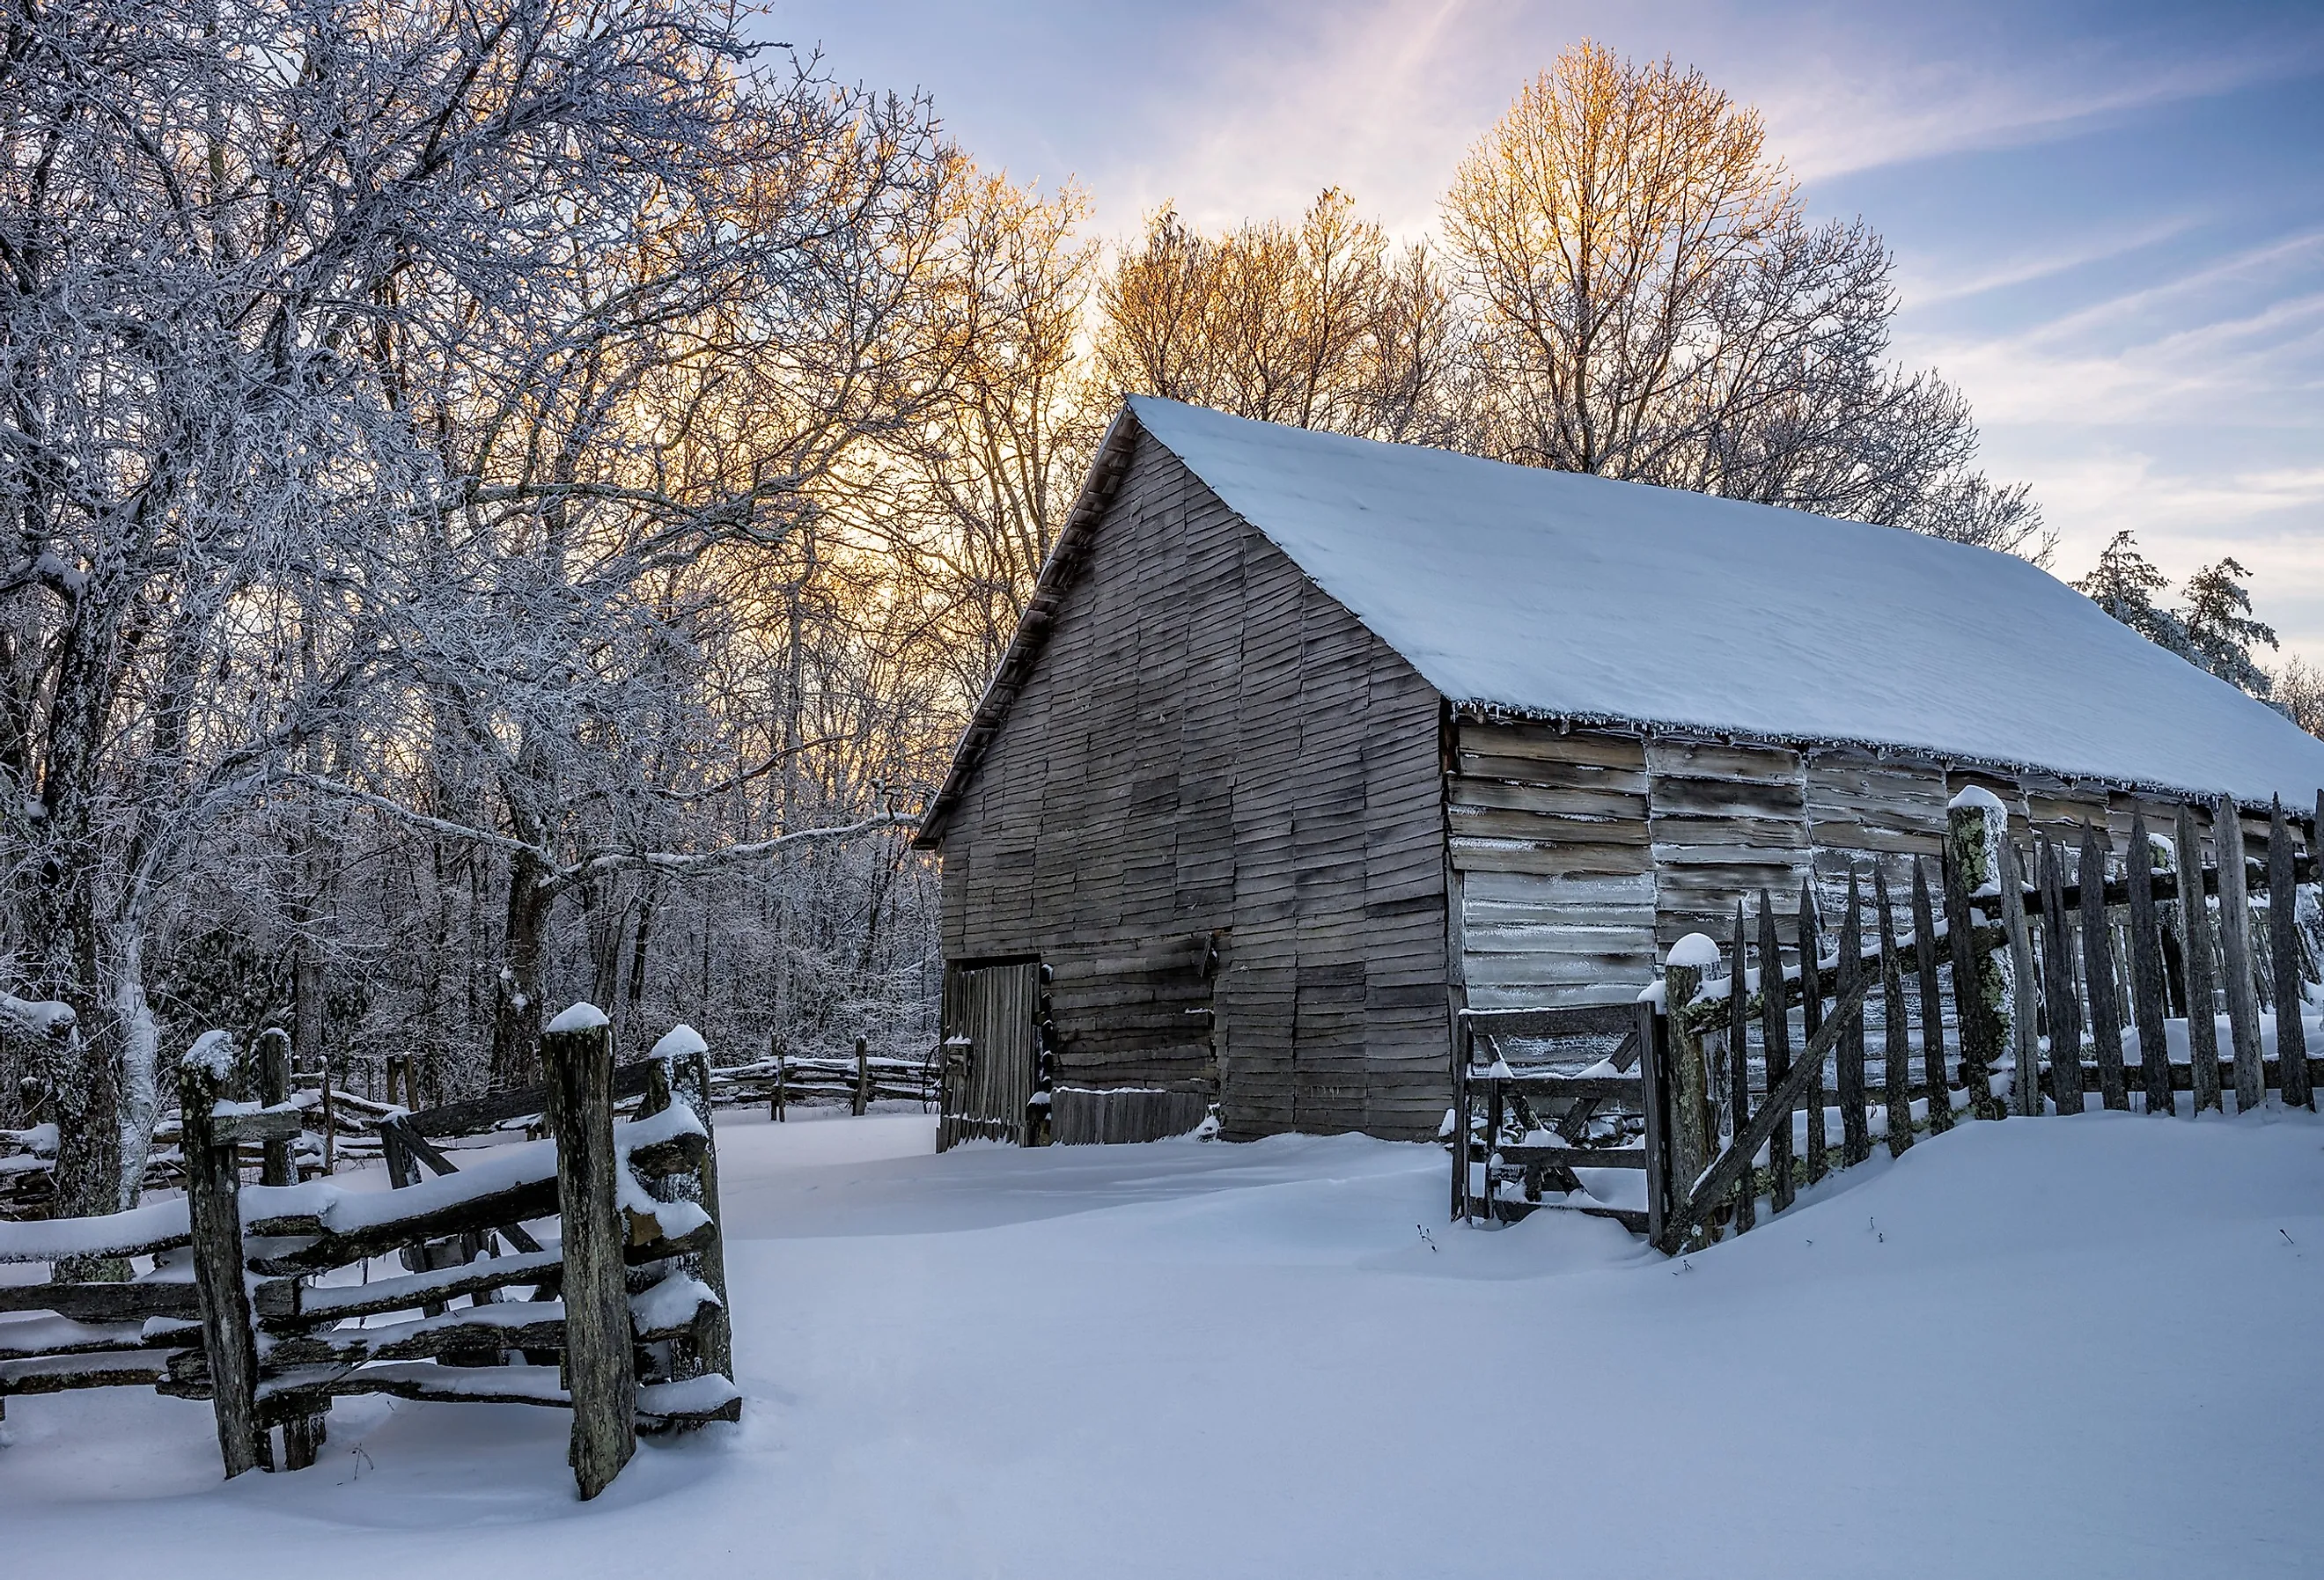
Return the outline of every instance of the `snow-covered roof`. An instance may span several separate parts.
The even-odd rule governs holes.
[[[1895,530],[1689,493],[1258,422],[1164,400],[1134,396],[1129,406],[1142,428],[1451,700],[1531,715],[1892,748],[2133,785],[2310,805],[2324,781],[2324,745],[2269,707],[2140,637],[2053,577],[2021,559]]]

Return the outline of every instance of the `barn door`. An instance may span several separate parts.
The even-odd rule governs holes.
[[[1034,960],[988,964],[963,964],[947,966],[943,1008],[944,1069],[938,1136],[939,1152],[968,1139],[981,1138],[1023,1145],[1028,1141],[1028,1109],[1038,1086],[1040,963]]]

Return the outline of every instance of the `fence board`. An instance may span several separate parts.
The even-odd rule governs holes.
[[[1932,1134],[1949,1131],[1952,1123],[1946,1064],[1935,920],[1923,856],[1914,856],[1913,912],[1923,1039],[1923,1085],[1929,1092],[1929,1123]]]
[[[2105,854],[2100,834],[2093,824],[2082,826],[2080,862],[2080,887],[2084,992],[2103,1107],[2113,1111],[2128,1108],[2121,1048],[2121,1026],[2105,901]]]
[[[1779,1086],[1789,1073],[1788,1021],[1779,938],[1769,890],[1760,890],[1758,928],[1762,977],[1761,1011],[1766,1077],[1770,1089]],[[1794,1138],[1789,1124],[1778,1127],[1769,1141],[1774,1208],[1778,1213],[1791,1206],[1796,1191],[1793,1173]]]
[[[2141,1066],[2148,1113],[2175,1113],[2164,1021],[2166,1018],[2165,983],[2153,878],[2153,848],[2142,809],[2134,812],[2127,875],[2129,886],[2128,920],[2134,1015],[2141,1053]]]
[[[2220,964],[2232,1039],[2239,1113],[2261,1106],[2265,1092],[2259,1079],[2262,1047],[2255,986],[2255,962],[2251,945],[2246,871],[2246,854],[2239,808],[2231,797],[2221,796],[2214,805],[2212,825],[2218,878]]]
[[[2296,908],[2293,876],[2294,856],[2289,827],[2279,798],[2272,804],[2268,858],[2269,889],[2269,937],[2274,989],[2277,1053],[2283,1068],[2282,1096],[2286,1105],[2313,1108],[2312,1091],[2307,1076],[2299,944],[2295,924]]]
[[[1870,1151],[1866,1109],[1865,1029],[1859,998],[1858,1008],[1851,1013],[1837,1044],[1835,1086],[1842,1126],[1842,1167],[1850,1167],[1866,1160]],[[1858,875],[1851,864],[1847,892],[1847,911],[1841,924],[1836,991],[1845,999],[1865,975],[1861,946],[1861,896]]]
[[[1912,1145],[1913,1131],[1909,1091],[1909,1028],[1904,985],[1901,969],[1883,972],[1884,1001],[1884,1096],[1887,1145],[1892,1157],[1900,1156]],[[1878,940],[1882,961],[1902,963],[1886,869],[1876,864],[1874,871],[1874,900],[1878,919]]]
[[[1798,946],[1804,1035],[1812,1047],[1822,1026],[1822,998],[1820,978],[1820,947],[1812,894],[1808,882],[1803,881],[1798,912]],[[1828,1148],[1822,1081],[1822,1051],[1819,1049],[1813,1069],[1802,1077],[1801,1086],[1807,1098],[1806,1171],[1809,1184],[1821,1180],[1828,1170]]]

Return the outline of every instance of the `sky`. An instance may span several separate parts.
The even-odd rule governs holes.
[[[2257,608],[2292,651],[2324,664],[2324,5],[1864,5],[1784,0],[1615,5],[1507,0],[1220,0],[961,5],[926,0],[776,0],[769,36],[822,49],[836,75],[880,88],[927,90],[953,135],[986,164],[1021,179],[1076,180],[1094,199],[1096,234],[1120,238],[1165,200],[1204,226],[1296,215],[1322,186],[1336,183],[1400,237],[1432,235],[1438,200],[1462,155],[1564,46],[1587,36],[1637,59],[1669,55],[1760,110],[1812,214],[1868,220],[1898,259],[1897,357],[1961,386],[1978,412],[1989,473],[2029,484],[2061,540],[2052,568],[2079,577],[2122,527],[2175,582],[2225,554],[2249,567]]]

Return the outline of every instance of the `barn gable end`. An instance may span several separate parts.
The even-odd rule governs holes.
[[[971,771],[954,783],[942,828],[945,953],[952,962],[1038,955],[1050,968],[1055,1086],[1169,1087],[1217,1093],[1231,1135],[1291,1130],[1432,1133],[1441,1113],[1447,1037],[1443,829],[1439,770],[1441,699],[1423,679],[1150,438],[1130,434],[1128,463],[1055,601],[1048,627]]]

